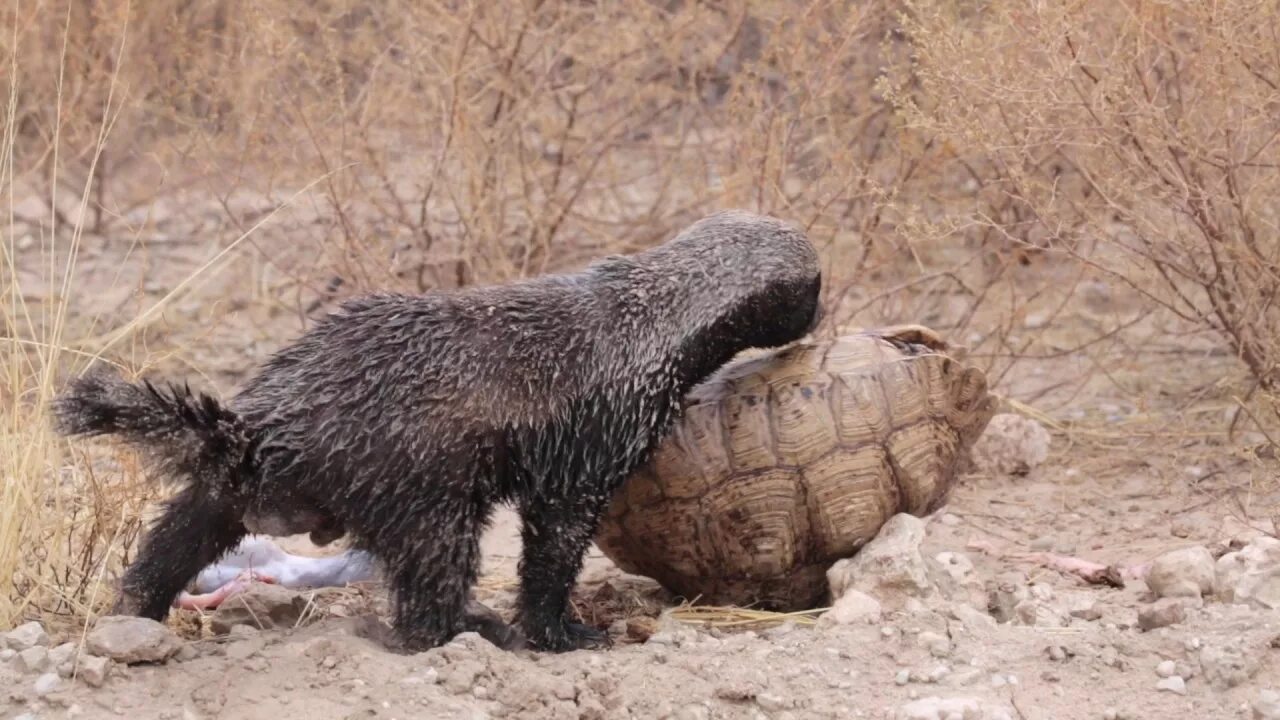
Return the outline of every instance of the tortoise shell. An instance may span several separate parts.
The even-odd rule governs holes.
[[[746,605],[782,611],[815,608],[829,600],[825,572],[834,561],[855,554],[896,512],[925,515],[943,505],[968,450],[997,410],[997,398],[989,394],[984,373],[949,356],[947,343],[926,327],[911,325],[860,332],[828,340],[797,343],[759,357],[734,360],[688,394],[682,418],[652,455],[615,493],[595,541],[599,549],[624,571],[653,578],[673,593],[704,603]]]

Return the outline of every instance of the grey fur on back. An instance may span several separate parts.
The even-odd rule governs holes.
[[[352,299],[272,357],[223,409],[206,398],[191,400],[244,434],[213,436],[226,463],[224,487],[236,490],[212,497],[207,480],[191,485],[159,523],[124,583],[122,610],[161,616],[179,587],[245,535],[245,518],[301,518],[304,526],[328,517],[381,560],[394,591],[397,635],[412,649],[437,645],[477,621],[467,612],[468,593],[477,573],[480,534],[496,502],[514,501],[524,517],[518,628],[534,647],[561,650],[597,644],[602,634],[572,622],[567,615],[568,596],[601,512],[616,486],[645,458],[670,427],[685,393],[745,348],[781,346],[806,334],[816,321],[821,280],[817,255],[803,233],[785,222],[740,211],[726,211],[703,218],[663,245],[632,255],[605,258],[580,271],[501,285],[415,295],[380,293]],[[80,383],[58,406],[64,432],[117,432],[173,457],[191,456],[191,433],[141,434],[101,420],[114,410],[92,384]],[[176,561],[165,560],[162,542],[199,545]],[[162,414],[183,398],[177,389],[155,412]],[[175,428],[192,427],[191,413],[175,415]]]

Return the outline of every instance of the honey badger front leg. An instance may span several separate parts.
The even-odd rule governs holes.
[[[569,596],[582,566],[585,553],[596,532],[601,514],[610,496],[595,487],[576,497],[538,497],[524,504],[522,511],[522,555],[519,565],[520,585],[518,626],[526,639],[535,649],[559,652],[576,649],[607,647],[610,643],[607,633],[569,620]]]

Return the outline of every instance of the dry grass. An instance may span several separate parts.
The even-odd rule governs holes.
[[[1072,443],[1122,447],[1174,415],[1199,453],[1233,447],[1265,480],[1275,448],[1280,234],[1277,219],[1277,5],[1232,0],[1207,6],[1153,2],[1043,4],[996,0],[977,6],[945,0],[557,3],[420,2],[157,0],[142,4],[59,1],[3,9],[5,236],[0,317],[4,320],[0,540],[0,626],[28,615],[83,617],[109,599],[108,583],[130,549],[150,498],[128,455],[82,456],[48,435],[47,404],[65,377],[99,355],[130,367],[203,375],[223,353],[239,368],[340,296],[364,288],[449,288],[571,268],[599,254],[644,248],[710,209],[740,205],[802,222],[826,257],[827,334],[849,325],[924,322],[965,344],[1009,395],[1044,413]],[[1223,378],[1171,399],[1149,369],[1162,363],[1197,363],[1224,350],[1239,360]],[[1061,414],[1101,383],[1152,423],[1106,426]],[[1028,365],[1066,379],[1025,384]],[[245,339],[259,324],[263,347]]]

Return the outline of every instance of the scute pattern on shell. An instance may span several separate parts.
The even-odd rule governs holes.
[[[652,577],[673,592],[704,603],[747,605],[778,610],[808,609],[829,602],[825,572],[832,562],[856,553],[894,513],[929,514],[945,502],[965,454],[993,417],[998,403],[980,369],[962,365],[936,333],[920,326],[900,326],[850,334],[831,340],[799,343],[762,357],[737,360],[689,393],[682,419],[653,455],[615,494],[595,542],[624,571]]]

